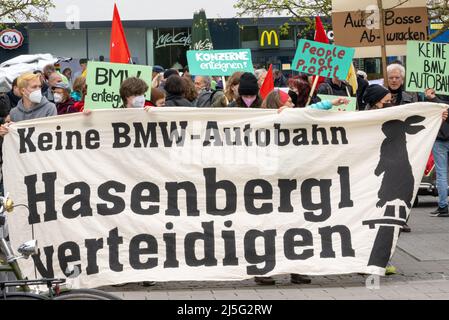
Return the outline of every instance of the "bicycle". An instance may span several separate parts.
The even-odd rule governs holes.
[[[12,273],[17,280],[11,281],[0,281],[0,300],[120,300],[120,298],[108,293],[99,290],[89,289],[72,289],[64,287],[66,283],[66,279],[49,279],[47,278],[35,280],[29,280],[23,277],[18,261],[20,259],[28,259],[32,256],[38,253],[38,244],[37,240],[31,240],[22,245],[18,249],[19,255],[15,255],[8,240],[6,228],[7,223],[7,213],[12,213],[15,207],[22,206],[28,208],[27,206],[23,205],[14,206],[13,202],[8,196],[0,198],[0,273]],[[29,286],[36,286],[36,288],[43,285],[47,286],[48,291],[32,290]],[[9,288],[20,288],[20,291],[12,292]]]

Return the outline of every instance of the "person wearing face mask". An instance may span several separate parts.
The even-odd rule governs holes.
[[[228,108],[260,108],[262,104],[263,100],[261,98],[259,94],[259,88],[258,84],[257,79],[252,73],[243,73],[240,80],[238,91],[239,97],[234,101],[229,104]]]
[[[311,88],[307,75],[303,75],[303,76],[292,79],[290,79],[289,84],[289,95],[292,99],[296,109],[297,108],[305,108],[309,100]],[[315,92],[310,101],[310,104],[316,104],[322,101]]]
[[[387,108],[392,106],[391,99],[392,101],[392,96],[389,90],[384,87],[380,85],[374,84],[376,85],[371,85],[366,89],[363,97],[363,101],[365,105],[365,110],[371,110]]]
[[[61,115],[78,112],[78,110],[74,108],[75,101],[74,100],[70,95],[71,90],[70,89],[70,88],[67,84],[63,83],[59,83],[53,87],[53,93],[54,99],[57,109],[58,115]]]
[[[149,88],[146,82],[136,77],[132,77],[127,79],[121,84],[120,91],[120,95],[123,102],[122,108],[144,108],[146,103],[145,95]]]
[[[48,101],[52,102],[56,102],[54,100],[53,91],[53,87],[57,85],[58,83],[62,83],[63,82],[63,78],[58,73],[54,72],[49,75],[47,83],[49,87],[45,93],[44,94]]]
[[[55,105],[47,100],[42,94],[41,89],[41,82],[38,74],[27,73],[19,77],[17,83],[22,99],[18,102],[17,107],[12,110],[6,120],[6,124],[0,128],[0,136],[5,136],[8,132],[8,127],[10,123],[47,117],[56,116],[57,114],[57,110]]]

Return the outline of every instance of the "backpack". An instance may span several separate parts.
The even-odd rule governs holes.
[[[203,108],[210,108],[215,101],[215,98],[221,96],[222,90],[213,90],[209,91],[206,91],[200,94],[198,98],[196,103],[196,107]]]

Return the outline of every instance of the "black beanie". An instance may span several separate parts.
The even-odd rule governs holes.
[[[382,100],[386,95],[390,93],[390,91],[384,87],[380,85],[374,84],[375,85],[371,85],[367,88],[363,97],[363,101],[367,104],[371,106],[373,106]]]
[[[259,91],[259,88],[257,78],[251,73],[245,73],[241,76],[240,80],[239,89],[239,95],[242,96],[253,96],[258,95]]]
[[[169,69],[165,71],[164,74],[164,79],[168,79],[170,76],[175,75],[179,75],[179,72],[177,70],[173,69]]]

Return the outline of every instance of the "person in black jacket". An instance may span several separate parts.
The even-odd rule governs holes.
[[[318,94],[321,95],[346,96],[344,97],[353,96],[353,90],[351,86],[347,83],[335,78],[331,79],[326,79],[326,81],[319,86],[318,90]]]
[[[437,188],[439,196],[438,208],[433,212],[429,214],[434,217],[449,217],[448,204],[448,178],[447,174],[448,170],[449,137],[449,121],[447,118],[442,124],[433,149],[433,153],[437,177]],[[432,88],[425,91],[426,100],[430,102],[449,104],[449,96],[437,96]]]
[[[359,111],[364,110],[364,103],[363,98],[366,90],[369,86],[369,82],[361,75],[357,75],[357,80],[358,88],[356,93],[357,99],[357,103],[358,109]]]
[[[165,84],[164,88],[167,94],[165,105],[167,107],[192,107],[192,103],[184,97],[185,90],[185,86],[182,78],[178,75],[171,75],[167,80]]]
[[[11,110],[12,109],[16,107],[21,98],[20,92],[17,85],[17,78],[13,81],[12,85],[12,89],[9,92],[1,94],[0,95],[0,121],[2,125],[4,123],[4,119],[8,116]]]

